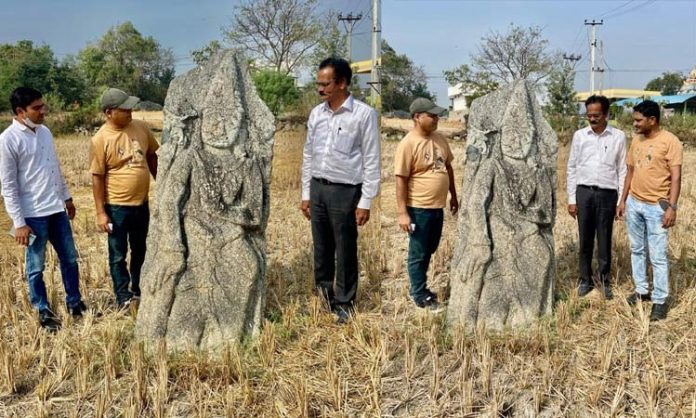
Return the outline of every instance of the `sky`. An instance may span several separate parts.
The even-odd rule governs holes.
[[[438,105],[448,105],[447,84],[442,75],[443,71],[469,62],[482,37],[494,31],[505,32],[510,24],[541,27],[551,50],[583,56],[577,65],[576,91],[589,90],[589,26],[584,25],[585,20],[604,19],[604,24],[597,27],[597,39],[604,44],[604,61],[596,64],[605,68],[604,88],[644,88],[648,81],[666,71],[689,72],[696,64],[696,0],[612,0],[559,1],[495,0],[481,1],[459,0],[382,0],[382,35],[397,52],[409,56],[415,64],[423,67],[428,78],[429,89],[436,94]],[[76,53],[86,45],[99,39],[110,27],[129,21],[144,35],[154,37],[162,46],[173,49],[177,72],[182,73],[193,67],[190,51],[222,37],[222,28],[230,24],[238,0],[122,0],[111,2],[88,0],[35,0],[31,2],[0,1],[0,43],[12,43],[26,39],[49,45],[59,58]],[[354,28],[353,57],[356,61],[370,57],[371,0],[319,0],[322,8],[356,14],[362,12],[364,17]]]

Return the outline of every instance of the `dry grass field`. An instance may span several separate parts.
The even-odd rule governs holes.
[[[674,301],[668,320],[653,325],[647,321],[648,305],[630,309],[621,295],[608,302],[594,295],[580,301],[572,291],[576,273],[577,234],[575,225],[565,211],[564,193],[560,193],[556,238],[558,274],[554,315],[521,333],[491,334],[482,329],[471,335],[443,328],[443,317],[415,311],[409,299],[404,265],[407,237],[396,229],[392,161],[396,143],[383,143],[382,201],[375,202],[369,224],[361,229],[360,248],[361,277],[357,316],[347,326],[337,326],[310,291],[313,282],[310,227],[299,211],[299,169],[304,132],[278,133],[273,165],[271,218],[267,232],[269,262],[266,319],[260,338],[227,349],[219,358],[201,353],[148,356],[133,338],[134,317],[115,311],[106,257],[106,239],[95,230],[87,157],[88,139],[74,137],[57,139],[58,152],[79,212],[73,225],[80,258],[81,286],[87,303],[104,314],[98,318],[88,315],[75,323],[66,315],[57,262],[51,250],[45,273],[50,299],[64,319],[64,328],[53,336],[42,331],[28,302],[23,275],[23,254],[7,234],[0,234],[0,416],[137,417],[146,416],[337,417],[590,416],[696,416],[696,246],[693,233],[696,226],[696,152],[687,153],[678,223],[670,237],[671,272]],[[447,295],[447,266],[453,249],[456,224],[450,215],[445,234],[431,271],[433,285],[443,297]],[[630,293],[630,260],[624,227],[620,223],[616,229],[614,266],[619,294]],[[458,168],[463,159],[464,145],[453,144]],[[0,231],[9,230],[9,221],[2,210]],[[564,172],[566,153],[562,151],[558,167]]]

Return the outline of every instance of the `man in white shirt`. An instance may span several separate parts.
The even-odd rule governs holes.
[[[574,132],[567,169],[568,213],[578,220],[580,255],[579,259],[580,271],[579,296],[585,296],[597,286],[601,288],[606,299],[611,299],[613,295],[611,288],[611,263],[612,231],[617,207],[618,197],[622,191],[627,170],[626,163],[626,138],[622,131],[608,125],[609,102],[606,97],[594,95],[588,98],[585,103],[589,126]],[[595,237],[598,245],[597,268],[597,281],[593,280],[592,265]]]
[[[55,331],[60,327],[60,322],[50,308],[43,278],[46,244],[50,241],[58,256],[68,311],[77,318],[87,309],[81,298],[79,287],[77,256],[70,221],[75,215],[75,207],[62,174],[55,151],[51,132],[44,126],[45,108],[41,93],[31,88],[21,87],[14,90],[10,98],[12,109],[16,115],[11,124],[0,136],[0,178],[6,210],[13,224],[16,243],[26,246],[26,273],[31,304],[39,313],[39,323],[48,330]]]
[[[352,71],[347,61],[339,58],[328,58],[320,64],[316,85],[323,102],[312,110],[307,123],[308,132],[303,154],[301,212],[311,221],[314,246],[315,287],[327,300],[332,310],[337,314],[339,323],[345,323],[349,318],[357,291],[358,273],[357,244],[357,226],[362,226],[369,221],[371,203],[379,191],[380,169],[380,150],[378,116],[375,110],[352,96],[348,90],[352,77]]]

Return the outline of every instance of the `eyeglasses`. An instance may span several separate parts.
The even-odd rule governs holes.
[[[316,87],[324,87],[324,88],[328,86],[332,83],[336,81],[336,79],[332,79],[331,81],[325,82],[318,82],[320,81],[315,82]]]

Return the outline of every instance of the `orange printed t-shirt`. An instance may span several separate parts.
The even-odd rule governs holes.
[[[453,159],[453,155],[445,138],[437,132],[432,133],[428,138],[424,138],[411,130],[401,141],[397,147],[395,154],[395,175],[408,178],[408,195],[406,203],[409,207],[436,209],[445,207],[449,186],[449,177],[446,167]]]
[[[145,122],[134,120],[126,128],[119,130],[105,124],[100,128],[91,141],[90,156],[90,173],[105,175],[106,203],[119,205],[132,206],[140,205],[146,201],[148,196],[150,180],[150,173],[147,161],[147,157],[155,153],[159,145]]]
[[[666,130],[660,130],[656,137],[648,139],[641,135],[634,135],[627,157],[627,164],[634,167],[633,176],[630,187],[630,192],[633,197],[644,202],[655,203],[661,199],[669,199],[669,194],[671,182],[671,167],[681,165],[683,160],[683,151],[682,144],[676,136]]]

